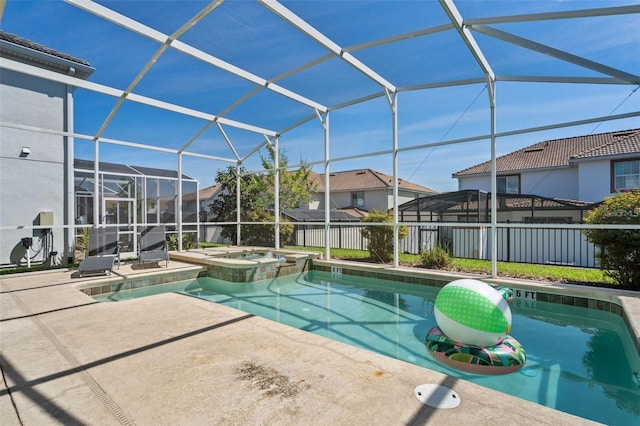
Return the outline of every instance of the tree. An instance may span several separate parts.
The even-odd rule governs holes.
[[[311,198],[311,192],[317,191],[317,185],[310,178],[311,169],[304,164],[295,171],[288,171],[288,157],[281,150],[278,165],[279,177],[280,209],[285,210],[299,208],[308,204]],[[273,210],[275,203],[275,150],[271,145],[267,145],[268,153],[268,157],[261,156],[262,167],[267,171],[261,178],[253,179],[251,191],[256,194],[256,206],[265,210]]]
[[[393,252],[393,227],[381,225],[370,225],[364,227],[361,231],[363,237],[367,239],[367,247],[372,257],[378,259],[382,262],[387,262],[392,258]],[[362,220],[362,222],[379,223],[392,222],[393,218],[391,214],[373,209]],[[406,238],[408,234],[408,230],[406,226],[399,226],[399,240]]]
[[[273,213],[275,205],[275,149],[268,144],[269,158],[261,157],[262,164],[266,172],[260,175],[248,174],[244,168],[240,167],[241,216],[241,222],[275,222],[275,217]],[[288,158],[281,150],[279,161],[280,209],[287,209],[298,208],[308,203],[311,197],[310,192],[316,189],[315,185],[310,179],[310,169],[304,165],[297,170],[291,172],[287,171]],[[217,221],[230,222],[236,222],[236,179],[237,173],[235,168],[230,166],[224,171],[217,171],[216,182],[222,186],[221,194],[210,206],[211,213],[215,216]],[[274,246],[274,225],[257,224],[255,225],[242,225],[241,234],[245,244]],[[290,238],[293,232],[293,225],[280,225],[280,241],[285,242]],[[224,226],[222,233],[223,237],[236,241],[237,230],[236,226]]]
[[[598,246],[600,250],[597,256],[600,262],[600,267],[621,286],[629,289],[640,290],[640,229],[589,229],[584,231],[588,240]],[[627,192],[622,192],[611,197],[607,197],[601,205],[591,211],[585,219],[585,223],[592,224],[621,224],[625,225],[640,224],[640,188]]]
[[[216,221],[221,222],[235,222],[237,217],[236,215],[237,199],[237,178],[238,168],[229,165],[225,170],[217,170],[215,181],[221,185],[220,195],[217,196],[209,206],[210,210]],[[254,196],[250,193],[249,189],[254,176],[246,173],[245,168],[239,167],[240,179],[240,203],[243,209],[241,212],[241,221],[247,221],[248,217],[247,212],[252,211],[254,207]],[[237,235],[236,225],[222,226],[221,236],[235,242]]]
[[[274,225],[255,224],[257,225],[242,225],[242,235],[245,244],[259,246],[273,246],[275,242],[274,239]],[[248,213],[248,221],[253,222],[275,222],[275,216],[271,213],[261,209],[257,209]],[[279,228],[280,240],[281,246],[290,239],[294,229],[293,224],[280,224]]]

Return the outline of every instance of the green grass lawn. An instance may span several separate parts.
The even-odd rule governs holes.
[[[613,280],[605,276],[602,270],[591,268],[585,268],[550,265],[542,265],[506,262],[498,262],[498,275],[505,277],[512,277],[534,279],[550,281],[609,286],[614,285]],[[487,274],[491,274],[491,262],[486,260],[452,258],[452,271]],[[377,263],[372,260],[368,251],[341,249],[330,249],[331,258]],[[421,267],[419,255],[405,254],[400,254],[399,263],[406,266]],[[325,252],[323,247],[309,247],[287,246],[288,249]]]

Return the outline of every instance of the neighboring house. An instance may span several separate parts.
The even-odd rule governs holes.
[[[3,228],[0,232],[0,265],[26,263],[27,250],[21,245],[22,238],[32,238],[33,245],[28,254],[33,262],[47,261],[54,257],[58,260],[70,258],[75,234],[68,227],[74,225],[73,139],[61,135],[23,130],[18,126],[27,126],[64,132],[73,132],[73,88],[64,84],[13,71],[2,67],[0,74],[0,120],[3,124],[0,134],[0,223]],[[94,70],[87,61],[57,51],[0,30],[0,63],[18,62],[50,71],[85,79],[91,75]],[[42,227],[35,229],[20,229],[24,225]]]
[[[369,211],[373,209],[384,211],[393,210],[393,185],[391,176],[369,169],[361,169],[330,173],[331,206],[331,219],[359,220]],[[289,212],[297,212],[288,216],[291,220],[309,221],[312,216],[314,221],[324,221],[324,212],[324,175],[310,172],[310,180],[316,185],[316,190],[312,192],[308,208],[295,209]],[[400,179],[399,186],[398,202],[401,204],[428,195],[438,194],[434,190]],[[209,206],[216,197],[220,195],[222,189],[220,185],[214,185],[200,190],[200,204],[201,218],[206,211],[209,222],[216,220],[209,212]]]
[[[597,202],[618,191],[640,188],[640,129],[632,129],[612,132],[552,140],[540,142],[500,157],[496,159],[497,187],[499,193],[523,194],[534,194],[543,197]],[[459,190],[476,189],[486,191],[491,191],[490,168],[490,160],[455,173],[451,176],[457,179]]]
[[[360,169],[330,173],[329,177],[331,210],[349,208],[356,208],[360,210],[368,211],[375,209],[382,211],[387,211],[393,208],[393,177],[371,169]],[[423,196],[435,194],[435,190],[400,179],[398,185],[398,205]],[[317,186],[317,190],[313,192],[309,208],[313,210],[324,210],[325,195],[324,175],[311,172],[311,178]]]
[[[283,217],[292,222],[324,222],[325,218],[324,210],[298,209],[293,209],[291,210],[284,210],[281,212]],[[367,212],[356,208],[347,208],[343,209],[334,209],[329,212],[331,222],[358,222],[367,215]]]
[[[210,206],[213,202],[216,197],[221,193],[222,189],[222,185],[218,184],[202,188],[199,192],[199,203],[200,221],[203,222],[214,221],[215,219],[210,212]]]

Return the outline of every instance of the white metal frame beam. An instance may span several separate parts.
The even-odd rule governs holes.
[[[66,84],[74,87],[84,89],[114,97],[119,98],[123,92],[122,90],[113,88],[108,86],[92,82],[25,64],[9,59],[4,58],[0,64],[0,69],[4,68],[16,72]],[[184,115],[209,121],[218,121],[222,124],[261,134],[266,134],[270,136],[275,136],[276,132],[271,130],[232,120],[189,108],[143,96],[131,93],[127,97],[128,100],[138,103],[162,109]]]
[[[421,37],[431,34],[448,30],[453,28],[452,24],[446,24],[415,31],[370,42],[343,48],[344,52],[352,52],[414,38]],[[329,53],[288,71],[269,80],[270,84],[276,82],[301,72],[335,57],[334,53]],[[262,90],[264,87],[256,87],[222,111],[217,114],[220,118]],[[384,96],[384,91],[358,100],[351,100],[349,104],[356,104],[377,97]],[[311,120],[314,118],[314,113],[299,122],[288,126],[287,129],[294,128]],[[343,106],[335,106],[328,109],[335,109],[340,108]],[[397,88],[398,92],[403,90]],[[404,89],[408,91],[413,89]]]
[[[399,245],[398,204],[399,189],[398,180],[399,176],[398,153],[398,93],[385,90],[385,94],[390,108],[392,129],[391,147],[392,155],[392,166],[393,174],[392,183],[393,215],[393,267],[399,267]]]
[[[583,67],[627,82],[630,84],[640,84],[640,76],[628,73],[582,57],[539,43],[533,41],[519,36],[484,25],[475,25],[468,28],[491,37],[541,53],[551,57]]]
[[[605,77],[579,77],[557,76],[539,76],[517,75],[496,75],[496,81],[513,82],[545,83],[551,83],[570,84],[574,83],[579,84],[593,84],[616,85],[629,85],[629,82],[617,78]]]
[[[324,158],[323,162],[324,168],[324,226],[325,238],[324,253],[325,259],[330,260],[331,258],[330,250],[331,244],[330,219],[330,160],[330,112],[325,112],[324,115],[316,110],[315,114],[321,125],[323,130],[324,142]]]
[[[49,129],[45,129],[31,126],[5,122],[0,122],[0,127],[10,128],[38,133],[55,135],[90,141],[94,141],[96,137],[89,135],[81,134]],[[181,151],[175,149],[160,147],[115,139],[102,137],[98,140],[103,143],[142,149],[173,154],[177,154]],[[237,159],[234,159],[186,151],[182,155],[232,163],[236,163]]]
[[[336,56],[341,58],[346,62],[371,79],[383,87],[392,92],[396,91],[395,86],[334,42],[326,36],[277,1],[273,0],[257,0],[268,9],[294,27],[331,52]],[[324,111],[318,107],[318,110]]]
[[[233,65],[216,57],[178,40],[172,40],[170,46],[180,52],[241,78],[259,86],[264,87],[272,91],[309,107],[322,110],[327,108],[316,102],[275,84],[271,83],[267,80],[243,69]],[[151,39],[159,43],[164,43],[170,37],[165,34],[92,1],[86,0],[64,0],[79,8],[129,30]]]
[[[123,92],[103,123],[96,134],[97,139],[101,136],[115,116],[127,97],[150,70],[164,52],[168,49],[172,42],[191,28],[221,4],[224,0],[216,0],[209,4],[167,38],[135,77],[129,85]]]
[[[441,5],[449,17],[454,26],[478,63],[486,77],[490,100],[494,98],[491,92],[493,90],[493,86],[492,82],[495,82],[495,74],[479,46],[468,28],[465,27],[463,19],[452,0],[439,0]]]
[[[534,21],[568,19],[594,17],[640,13],[640,5],[632,5],[630,6],[610,7],[556,12],[538,13],[519,15],[479,18],[465,20],[465,24],[470,25],[479,25],[505,23],[528,22]]]

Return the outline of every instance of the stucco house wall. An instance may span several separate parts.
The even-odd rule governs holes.
[[[578,164],[579,187],[578,199],[586,201],[597,202],[602,200],[607,196],[611,195],[611,161],[608,159],[601,159],[597,160],[581,161]]]
[[[491,188],[490,181],[490,177],[484,176],[477,176],[466,176],[457,178],[458,180],[458,190],[477,189],[487,192],[490,192]]]
[[[38,76],[37,68],[85,79],[95,71],[88,62],[4,31],[0,29],[0,120],[3,124],[0,134],[0,265],[27,264],[26,250],[21,243],[22,238],[33,238],[33,245],[29,257],[33,262],[54,261],[66,262],[72,258],[74,242],[74,223],[73,138],[47,133],[51,131],[73,132],[73,88]],[[21,63],[34,68],[34,72],[22,73],[14,71],[4,65],[12,62]],[[17,126],[30,126],[36,130],[21,129]]]
[[[402,204],[420,197],[418,194],[406,191],[398,191],[398,205],[402,205]],[[384,209],[386,210],[395,208],[393,201],[393,192],[388,190],[387,195],[387,205],[388,207]]]
[[[549,198],[584,199],[579,198],[578,187],[578,167],[566,167],[568,168],[546,169],[509,173],[510,175],[515,174],[520,174],[520,193],[525,194],[533,194]],[[460,190],[467,189],[479,189],[487,192],[491,192],[491,182],[490,175],[481,175],[479,176],[463,176],[458,178],[458,186]]]
[[[547,169],[524,172],[520,174],[521,188],[521,193],[526,194],[535,194],[543,197],[573,199],[578,201],[578,172],[577,168],[568,167],[570,168]]]
[[[6,229],[21,226],[40,225],[40,212],[53,212],[52,245],[51,250],[63,255],[66,247],[64,226],[66,198],[65,183],[66,158],[64,137],[3,127],[0,138],[0,216],[3,228],[0,240],[0,264],[26,263],[25,250],[20,243],[22,237],[32,237],[35,251],[45,240],[41,230]],[[0,121],[8,123],[13,123],[49,129],[65,130],[66,86],[10,71],[4,69],[0,74]],[[22,147],[28,147],[31,152],[25,156],[21,156]],[[43,261],[42,252],[32,260]]]
[[[393,208],[393,192],[385,189],[373,189],[367,190],[359,189],[354,191],[344,192],[331,192],[331,208],[343,208],[351,206],[351,197],[352,192],[364,192],[364,206],[352,206],[367,211],[374,209],[382,211],[386,211]],[[312,198],[309,204],[309,209],[324,209],[324,193],[313,193]],[[403,192],[399,191],[398,200],[399,205],[416,198],[415,193]]]

